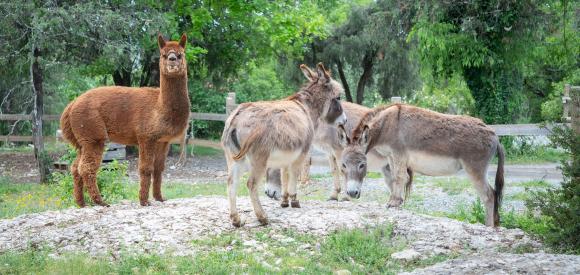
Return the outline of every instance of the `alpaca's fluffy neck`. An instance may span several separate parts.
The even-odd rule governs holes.
[[[173,118],[184,116],[188,117],[190,109],[190,104],[188,95],[187,80],[187,76],[170,78],[161,74],[160,79],[160,92],[158,102],[158,106],[163,114],[171,116]]]

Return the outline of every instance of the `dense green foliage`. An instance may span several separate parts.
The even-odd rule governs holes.
[[[102,85],[158,86],[158,57],[155,36],[158,31],[175,40],[182,31],[189,35],[187,53],[192,111],[223,113],[226,92],[237,92],[239,102],[282,98],[294,92],[304,80],[296,66],[301,63],[314,64],[321,61],[327,64],[345,87],[346,99],[371,106],[388,101],[391,96],[403,96],[405,101],[444,112],[473,114],[490,123],[529,122],[561,119],[561,97],[563,83],[580,84],[579,69],[578,2],[563,0],[496,0],[492,1],[470,0],[457,4],[451,1],[345,0],[311,1],[199,1],[185,0],[165,2],[140,0],[103,2],[45,1],[4,2],[0,4],[0,26],[3,30],[0,41],[0,113],[31,113],[32,103],[30,64],[35,54],[39,57],[45,93],[45,113],[60,113],[67,102],[90,88]],[[196,120],[193,131],[197,137],[218,137],[223,124]],[[28,121],[0,122],[0,134],[30,134],[31,125]],[[44,133],[53,135],[58,125],[50,122]]]
[[[560,250],[580,254],[580,135],[567,128],[559,128],[554,130],[554,133],[551,138],[554,145],[564,148],[568,154],[561,162],[561,167],[564,177],[561,187],[548,189],[544,191],[535,192],[532,198],[527,201],[527,206],[532,209],[539,211],[542,215],[550,218],[552,222],[546,233],[542,236],[545,241]]]

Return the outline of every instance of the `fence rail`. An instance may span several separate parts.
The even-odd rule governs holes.
[[[571,123],[559,123],[545,126],[538,124],[516,124],[488,125],[495,130],[497,135],[502,136],[545,136],[550,134],[552,128],[556,126],[569,125]],[[205,113],[191,112],[188,118],[192,121],[197,120],[225,121],[229,115],[237,106],[235,93],[228,93],[225,104],[226,114],[210,113]],[[564,118],[565,122],[571,122],[578,124],[575,120],[580,120],[573,117],[579,107],[577,107],[578,103],[573,102],[572,98],[574,98],[573,93],[580,93],[580,86],[571,86],[567,84],[564,90],[564,96],[562,97],[564,109]],[[32,142],[32,136],[0,135],[0,142]],[[0,114],[0,121],[9,121],[32,120],[32,116],[27,114]],[[55,115],[44,115],[42,120],[49,121],[60,121],[60,114]],[[56,140],[56,136],[45,136],[43,140],[50,141]],[[401,97],[393,97],[392,102],[402,102]],[[193,140],[188,143],[202,143],[201,140]]]

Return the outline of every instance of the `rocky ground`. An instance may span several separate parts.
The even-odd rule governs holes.
[[[303,201],[301,209],[282,208],[273,200],[262,200],[270,219],[269,234],[275,238],[281,231],[289,229],[301,233],[324,236],[336,229],[359,227],[389,223],[393,224],[394,235],[407,243],[406,249],[391,256],[400,260],[411,260],[428,258],[437,255],[451,255],[455,258],[414,272],[422,274],[445,273],[548,273],[580,273],[580,256],[555,255],[543,253],[542,245],[532,239],[519,229],[489,228],[482,225],[469,224],[449,219],[420,215],[406,210],[386,209],[384,204],[368,202],[343,202]],[[238,206],[246,220],[245,228],[236,229],[229,225],[227,199],[223,197],[196,197],[198,198],[172,200],[149,207],[141,207],[135,203],[125,203],[114,205],[108,208],[94,207],[25,215],[12,219],[0,221],[0,253],[7,251],[21,251],[31,248],[48,248],[56,254],[72,251],[81,251],[96,255],[117,255],[121,252],[195,254],[197,248],[192,241],[233,231],[242,232],[243,238],[250,238],[251,232],[262,229],[253,214],[249,200],[245,198],[238,199]],[[260,242],[252,239],[241,239],[244,245],[256,249],[261,246]],[[534,252],[526,254],[512,254],[519,251]]]
[[[300,196],[308,195],[318,200],[303,200],[301,209],[280,208],[277,202],[262,196],[262,202],[270,219],[268,235],[272,239],[285,238],[281,232],[289,229],[299,233],[323,236],[341,228],[365,227],[370,225],[393,224],[395,236],[406,243],[405,249],[391,256],[402,261],[428,258],[438,255],[448,255],[452,259],[410,272],[420,274],[515,274],[519,273],[580,274],[580,256],[549,254],[542,245],[518,229],[489,228],[482,225],[465,223],[446,218],[423,215],[418,213],[452,211],[462,204],[468,204],[476,199],[476,193],[467,182],[458,188],[447,188],[446,184],[458,183],[457,179],[418,177],[408,210],[387,209],[384,204],[389,194],[381,178],[369,178],[364,186],[362,198],[354,202],[324,202],[333,182],[324,167],[313,167],[311,184],[300,187]],[[109,255],[114,258],[121,253],[157,253],[194,254],[201,248],[192,241],[234,232],[241,234],[243,245],[250,250],[265,250],[268,245],[256,240],[253,233],[265,229],[257,222],[247,197],[238,198],[238,206],[247,224],[241,229],[234,229],[229,223],[227,198],[221,196],[201,197],[171,200],[145,208],[128,201],[107,208],[93,207],[30,214],[0,221],[0,254],[7,251],[24,251],[32,247],[50,249],[55,256],[68,252],[85,252],[96,255]],[[225,160],[219,156],[190,159],[184,168],[172,167],[177,158],[170,157],[165,180],[193,184],[205,182],[221,184],[225,181]],[[517,177],[508,177],[506,187],[506,206],[517,210],[523,207],[517,197],[528,189],[518,183],[523,180],[546,179],[553,186],[559,181],[553,178],[552,166],[510,168]],[[3,154],[0,160],[1,175],[26,180],[35,176],[34,170],[20,154],[10,155]],[[129,175],[136,180],[136,158],[129,158]],[[316,246],[305,245],[303,249],[316,250]],[[518,174],[518,169],[532,169]],[[15,168],[14,162],[23,164]]]

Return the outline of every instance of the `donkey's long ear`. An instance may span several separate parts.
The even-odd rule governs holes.
[[[350,144],[350,140],[345,129],[343,125],[338,125],[337,129],[338,139],[339,139],[339,143],[342,147],[346,147]]]
[[[160,33],[158,33],[158,44],[160,49],[161,49],[165,46],[166,42],[166,41],[162,34]]]
[[[370,142],[370,133],[369,126],[365,124],[364,129],[358,141],[360,146],[364,148],[365,152],[366,151]]]
[[[316,80],[315,74],[312,71],[307,65],[301,63],[300,68],[306,78],[311,82]]]
[[[185,31],[181,36],[179,43],[180,46],[185,49],[187,39]]]
[[[317,66],[317,70],[318,80],[322,82],[329,82],[331,78],[330,74],[329,73],[326,69],[322,63],[318,63]]]

